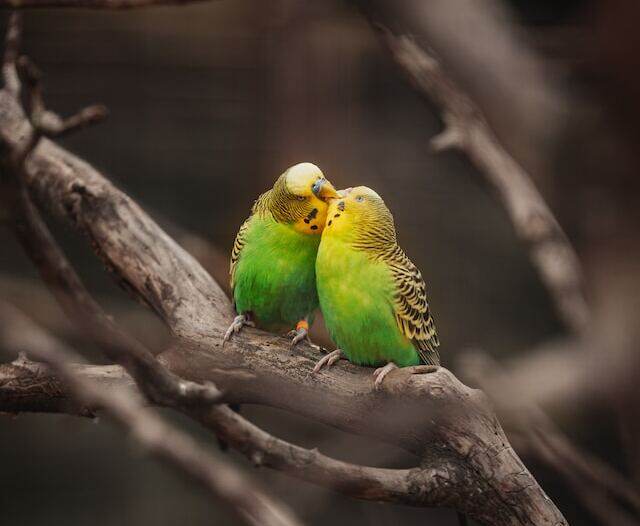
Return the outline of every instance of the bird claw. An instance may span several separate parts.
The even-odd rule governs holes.
[[[324,366],[329,367],[331,366],[344,357],[342,350],[336,349],[323,357],[317,362],[313,369],[312,374],[317,374]]]
[[[291,347],[292,349],[300,342],[305,339],[309,340],[308,339],[308,330],[303,327],[299,327],[299,328],[292,330],[288,333],[288,337],[292,338],[291,343]]]
[[[373,372],[374,382],[374,389],[378,390],[381,389],[382,383],[387,374],[393,370],[399,367],[393,362],[388,362],[385,366],[378,368]]]
[[[229,340],[232,335],[239,332],[243,326],[248,326],[255,327],[255,323],[249,319],[246,314],[241,314],[236,316],[231,324],[228,328],[223,338],[223,345]]]

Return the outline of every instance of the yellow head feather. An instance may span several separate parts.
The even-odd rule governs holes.
[[[325,235],[340,237],[349,242],[368,248],[382,248],[390,243],[395,245],[396,237],[393,216],[380,196],[373,190],[365,186],[360,186],[339,191],[340,197],[331,200],[327,214],[327,223],[325,227]]]
[[[291,167],[280,176],[272,188],[258,199],[254,207],[254,213],[270,213],[277,222],[291,224],[299,232],[314,235],[320,234],[323,230],[326,222],[327,203],[325,195],[337,195],[330,182],[326,181],[322,172],[317,166],[311,163],[305,162]],[[323,183],[321,185],[322,192],[314,192],[314,184],[317,191],[319,181]]]

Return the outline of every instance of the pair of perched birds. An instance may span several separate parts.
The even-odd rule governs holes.
[[[257,199],[250,215],[238,232],[232,252],[230,270],[234,304],[238,315],[225,334],[224,341],[247,324],[274,332],[289,330],[293,346],[306,337],[316,311],[320,306],[330,336],[338,348],[321,359],[314,368],[315,373],[344,357],[354,364],[379,367],[374,371],[375,387],[379,387],[387,373],[395,368],[422,364],[439,365],[438,338],[427,300],[425,284],[419,271],[397,244],[393,217],[379,195],[369,188],[363,186],[337,191],[316,165],[302,162],[290,168],[280,176],[272,188]]]

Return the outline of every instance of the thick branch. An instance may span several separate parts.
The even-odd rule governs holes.
[[[352,497],[368,500],[395,502],[414,506],[437,505],[450,496],[442,493],[451,489],[443,486],[439,479],[448,470],[455,471],[455,466],[447,466],[444,461],[439,469],[421,468],[399,470],[371,468],[334,460],[314,450],[308,450],[276,438],[253,425],[226,407],[200,408],[192,406],[189,413],[233,447],[242,453],[257,467],[262,466],[280,470],[300,479],[325,486]],[[87,416],[102,408],[97,402],[92,405],[80,404],[71,396],[66,385],[45,366],[22,357],[12,363],[0,365],[0,410],[7,412],[27,411],[65,413]],[[47,356],[53,353],[69,353],[68,347],[36,324],[11,305],[0,302],[0,349],[12,353],[22,353],[26,351],[35,356]],[[103,392],[122,393],[136,391],[135,384],[121,367],[74,365],[73,373],[83,381],[89,381]]]
[[[78,406],[99,408],[126,430],[149,452],[173,466],[200,484],[212,494],[230,505],[235,512],[249,524],[268,526],[295,526],[299,523],[287,508],[272,500],[249,478],[228,461],[206,450],[188,435],[167,424],[153,412],[142,405],[142,398],[122,386],[106,391],[102,388],[103,380],[99,381],[94,369],[82,369],[69,363],[82,361],[79,356],[59,346],[39,345],[31,354],[48,363],[54,375],[47,366],[33,363],[21,358],[12,363],[8,372],[6,366],[0,366],[0,380],[12,369],[22,374],[22,384],[26,387],[25,371],[33,371],[39,385],[46,383],[49,389],[54,385],[59,398],[67,392],[79,402]],[[110,370],[106,381],[111,384],[113,378]],[[84,375],[89,371],[90,377]]]
[[[207,410],[198,411],[195,407],[189,412],[232,447],[240,452],[256,467],[267,467],[284,472],[296,478],[320,485],[357,499],[390,502],[417,506],[440,505],[444,499],[453,497],[443,492],[448,491],[438,479],[446,471],[429,468],[399,469],[385,469],[360,466],[332,459],[315,450],[309,450],[279,439],[263,431],[223,405]],[[93,416],[95,412],[104,409],[102,400],[93,400],[78,404],[65,385],[46,365],[21,358],[11,363],[0,365],[0,411],[9,413],[28,412],[62,413],[83,416]],[[135,384],[120,366],[101,366],[73,365],[73,375],[100,388],[102,392],[121,393],[135,389]]]
[[[185,403],[214,402],[220,398],[220,392],[210,384],[200,385],[177,378],[161,366],[153,355],[138,342],[118,329],[85,288],[72,266],[53,238],[31,201],[24,183],[26,177],[24,162],[43,136],[58,136],[87,125],[104,116],[106,111],[100,107],[88,108],[64,120],[46,108],[42,96],[39,73],[31,62],[22,56],[17,63],[31,104],[29,119],[33,126],[19,144],[3,143],[5,153],[2,158],[3,178],[5,189],[4,198],[8,205],[15,234],[69,317],[76,320],[87,338],[99,343],[111,359],[125,366],[148,396],[166,405]],[[12,63],[7,63],[5,70],[10,70]],[[12,26],[18,22],[13,18]]]
[[[614,526],[639,524],[617,503],[616,499],[626,503],[638,514],[640,513],[640,489],[603,461],[572,443],[547,415],[532,400],[521,397],[520,386],[511,380],[502,366],[481,351],[475,351],[461,361],[461,369],[465,377],[481,387],[491,398],[501,416],[509,423],[505,426],[518,434],[520,444],[525,450],[559,473],[586,507],[605,524]]]
[[[381,439],[422,456],[421,469],[383,472],[345,464],[273,439],[224,407],[180,406],[181,410],[200,420],[254,460],[284,470],[304,479],[337,485],[342,492],[362,498],[374,498],[417,505],[452,506],[490,525],[567,524],[561,515],[517,457],[481,393],[462,385],[446,368],[427,375],[422,368],[405,368],[391,374],[385,382],[386,394],[373,391],[368,371],[351,365],[342,365],[315,377],[310,371],[317,357],[309,346],[292,356],[287,340],[250,329],[223,349],[220,336],[234,314],[229,301],[207,273],[167,235],[126,195],[118,190],[90,166],[44,138],[27,159],[21,178],[39,202],[86,234],[97,252],[122,286],[153,308],[167,323],[177,337],[179,346],[164,354],[161,362],[173,373],[200,383],[212,381],[226,391],[228,401],[260,403],[287,409],[348,431]],[[0,135],[8,151],[18,148],[20,139],[34,133],[12,91],[0,91]],[[57,256],[43,255],[56,281],[62,277],[63,288],[73,281]],[[27,226],[27,240],[38,239],[34,251],[52,247],[32,221]],[[75,284],[70,292],[72,303],[78,303],[78,290]],[[92,401],[106,403],[107,399],[92,397]],[[128,418],[124,407],[119,417]],[[148,379],[138,378],[140,386]],[[73,377],[65,376],[74,386]]]
[[[121,284],[152,307],[165,319],[179,339],[180,347],[163,356],[163,361],[174,373],[196,381],[210,380],[227,392],[229,401],[258,403],[284,408],[348,431],[379,438],[421,455],[427,453],[425,468],[435,469],[441,475],[435,479],[441,491],[435,492],[423,504],[458,507],[488,524],[525,524],[537,521],[562,524],[563,518],[519,460],[507,441],[494,416],[483,403],[479,393],[469,389],[444,369],[429,375],[413,375],[406,368],[390,376],[387,386],[393,397],[373,392],[368,372],[353,366],[343,365],[318,376],[311,375],[311,367],[318,357],[309,347],[292,356],[286,340],[251,329],[223,349],[220,344],[222,333],[233,315],[230,303],[220,289],[193,259],[178,246],[129,198],[114,187],[89,165],[45,139],[39,145],[27,162],[27,182],[34,195],[55,214],[69,221],[90,237],[93,246]],[[0,92],[0,133],[9,140],[20,136],[25,124],[20,108],[6,92]]]
[[[138,387],[152,400],[173,407],[189,406],[194,403],[206,406],[220,399],[220,392],[210,383],[201,385],[178,378],[159,364],[154,356],[137,342],[120,332],[92,298],[48,230],[32,203],[25,185],[26,172],[24,163],[43,136],[60,136],[101,118],[105,112],[100,108],[85,110],[65,120],[46,109],[40,89],[39,74],[31,63],[23,57],[16,62],[12,52],[6,52],[3,71],[8,85],[13,81],[12,71],[17,66],[26,85],[29,103],[29,128],[25,137],[20,137],[18,143],[2,140],[1,175],[4,188],[3,197],[8,209],[16,235],[61,304],[84,331],[86,336],[98,342],[113,359],[122,363],[135,379]],[[97,386],[79,377],[75,368],[68,364],[79,359],[77,355],[50,338],[30,351],[49,364],[67,385],[74,399],[80,402],[78,413],[87,413],[85,407],[98,406],[134,435],[137,440],[159,457],[174,465],[226,502],[249,524],[269,526],[293,526],[300,524],[288,509],[265,495],[246,475],[242,474],[229,462],[212,456],[188,435],[174,429],[141,404],[140,397],[122,389],[106,393]],[[8,51],[14,44],[13,29],[19,25],[16,15],[11,18],[7,46]],[[21,375],[30,369],[22,358],[11,364]],[[37,366],[32,369],[41,382],[47,371]],[[8,90],[19,102],[19,91]],[[24,390],[23,382],[17,386],[19,396]]]

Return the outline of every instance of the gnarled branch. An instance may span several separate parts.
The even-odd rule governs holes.
[[[3,70],[10,82],[14,79],[13,70],[17,64],[27,85],[30,107],[28,132],[16,142],[1,140],[2,154],[0,161],[3,193],[16,235],[61,304],[87,334],[102,345],[109,356],[122,363],[134,377],[138,386],[149,398],[165,405],[180,407],[197,403],[206,406],[219,400],[220,392],[210,382],[202,385],[180,379],[161,366],[153,355],[136,342],[119,331],[88,293],[71,265],[51,235],[31,201],[25,182],[25,161],[43,136],[57,136],[86,125],[104,115],[104,111],[86,110],[64,120],[46,109],[41,95],[39,79],[32,64],[23,57],[16,62],[13,52],[8,52]],[[299,523],[290,510],[268,497],[248,478],[227,461],[211,455],[186,434],[175,429],[149,410],[143,408],[138,397],[125,390],[112,390],[107,394],[97,386],[80,377],[69,362],[80,360],[77,355],[51,338],[40,338],[38,347],[28,349],[51,366],[80,404],[79,414],[86,414],[89,406],[98,406],[134,435],[136,439],[156,455],[172,464],[204,486],[214,495],[223,499],[249,524],[271,526],[295,526]],[[29,391],[24,378],[25,370],[35,374],[41,383],[47,375],[42,366],[31,364],[21,358],[10,365],[20,378],[19,382],[3,379],[3,383],[17,389],[18,396]],[[17,40],[16,32],[9,30],[8,50]],[[11,29],[18,27],[18,17],[14,13],[9,24]],[[9,91],[19,101],[19,88]],[[53,398],[59,398],[63,390],[55,389]],[[45,383],[50,389],[55,382],[50,379]]]
[[[420,369],[403,369],[387,377],[385,393],[374,393],[368,372],[352,365],[342,365],[320,375],[311,375],[311,367],[318,357],[310,347],[304,347],[295,356],[290,353],[287,340],[250,329],[222,349],[220,336],[234,314],[228,299],[206,272],[144,213],[139,206],[86,163],[43,138],[25,163],[25,181],[37,201],[87,235],[96,251],[121,285],[157,312],[175,333],[178,345],[161,356],[161,362],[176,375],[201,383],[211,381],[225,393],[225,400],[239,403],[250,402],[280,407],[354,433],[375,437],[399,446],[422,457],[420,468],[401,474],[390,472],[384,476],[361,466],[357,477],[338,462],[272,440],[253,427],[254,438],[248,447],[236,437],[248,432],[251,425],[223,407],[205,408],[197,406],[184,410],[220,434],[226,441],[266,464],[310,480],[333,485],[338,472],[346,481],[338,489],[354,496],[425,506],[452,506],[487,524],[565,524],[563,517],[516,456],[482,394],[463,385],[445,368],[431,374],[416,374]],[[5,90],[0,93],[0,135],[10,146],[31,127],[14,96]],[[284,463],[293,450],[304,460],[296,464]]]
[[[604,462],[571,442],[555,424],[534,402],[521,396],[518,385],[511,381],[503,367],[483,352],[477,350],[461,360],[461,369],[464,376],[483,388],[491,398],[498,411],[509,423],[507,427],[518,436],[519,448],[534,456],[560,474],[588,510],[604,524],[613,526],[624,525],[630,526],[639,524],[617,501],[623,502],[634,510],[636,516],[640,514],[640,490],[636,485]]]
[[[0,394],[6,391],[8,374],[20,381],[20,392],[23,396],[36,386],[29,384],[29,379],[36,379],[38,388],[46,385],[48,401],[67,398],[70,402],[84,408],[99,408],[131,434],[134,439],[153,455],[165,461],[200,484],[212,494],[226,502],[247,524],[269,526],[296,526],[300,524],[288,509],[269,497],[245,474],[240,471],[229,461],[206,450],[191,437],[166,423],[152,411],[142,405],[142,398],[130,389],[125,376],[113,370],[77,365],[82,360],[78,355],[60,345],[39,345],[30,350],[32,355],[46,362],[47,366],[27,360],[22,356],[10,364],[0,366]],[[88,416],[87,409],[83,409],[79,414]],[[95,369],[101,369],[104,375],[96,374]],[[108,385],[108,390],[103,389],[104,384]]]

